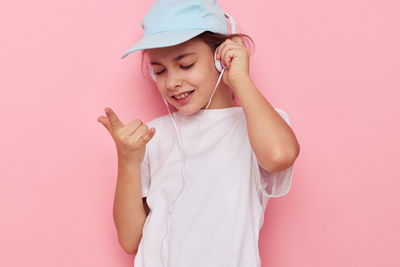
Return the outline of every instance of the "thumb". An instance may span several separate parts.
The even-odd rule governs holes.
[[[146,144],[152,139],[155,134],[156,129],[154,127],[152,128],[143,136],[142,137],[139,141],[140,143],[145,144]]]

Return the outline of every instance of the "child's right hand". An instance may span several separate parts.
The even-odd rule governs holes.
[[[118,156],[121,160],[124,160],[136,164],[140,165],[144,157],[145,152],[146,144],[151,140],[155,133],[155,128],[148,129],[147,125],[140,120],[136,119],[126,125],[123,124],[111,108],[106,107],[105,112],[107,116],[102,116],[98,117],[97,121],[103,124],[108,131],[110,133],[116,144]]]

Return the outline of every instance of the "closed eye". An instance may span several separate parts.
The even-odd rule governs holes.
[[[181,68],[186,69],[187,69],[191,68],[194,64],[193,62],[193,64],[186,66],[181,66]],[[159,75],[165,71],[163,70],[159,72],[154,73],[157,75]]]
[[[194,64],[193,62],[193,64],[186,66],[181,66],[182,68],[187,69],[193,66]]]

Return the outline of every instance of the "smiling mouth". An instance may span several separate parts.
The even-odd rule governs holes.
[[[171,96],[175,99],[178,100],[183,99],[192,94],[195,90],[191,90],[193,91],[189,91],[185,93],[185,96],[181,97],[182,98],[177,98],[177,96]],[[189,95],[186,95],[187,93]]]

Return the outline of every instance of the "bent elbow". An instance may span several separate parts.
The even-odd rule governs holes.
[[[134,242],[129,241],[129,243],[126,239],[125,241],[121,238],[119,238],[119,243],[120,245],[126,253],[130,254],[134,254],[137,253],[138,247],[138,245]]]
[[[280,157],[275,159],[274,163],[269,169],[269,171],[274,172],[278,172],[283,171],[287,169],[294,164],[299,152],[297,150],[296,153],[295,153],[291,156]]]
[[[120,244],[122,248],[123,248],[125,252],[129,254],[133,254],[137,253],[138,247],[128,246]]]

